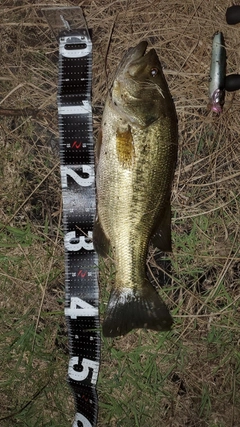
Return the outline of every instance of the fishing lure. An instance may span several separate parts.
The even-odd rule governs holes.
[[[209,93],[210,103],[210,110],[218,114],[222,112],[222,108],[224,104],[225,94],[225,83],[226,61],[226,51],[222,32],[218,32],[214,34],[212,45],[212,53],[210,73]]]

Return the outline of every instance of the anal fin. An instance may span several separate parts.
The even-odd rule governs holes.
[[[105,258],[109,255],[110,247],[110,243],[102,227],[98,217],[97,217],[94,224],[93,231],[93,244],[95,249],[98,254]]]
[[[152,236],[150,242],[153,246],[165,252],[171,252],[172,250],[171,233],[171,210],[170,201],[169,201],[166,206],[163,216],[159,219],[158,225],[156,225]]]

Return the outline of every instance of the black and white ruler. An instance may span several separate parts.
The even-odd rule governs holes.
[[[68,371],[68,381],[73,391],[76,407],[76,411],[73,427],[93,427],[97,425],[98,402],[96,388],[100,359],[100,346],[99,315],[98,308],[99,298],[97,265],[98,259],[92,243],[92,232],[96,209],[93,135],[92,122],[91,92],[92,70],[92,42],[80,8],[47,8],[43,11],[51,27],[59,42],[59,69],[58,104],[60,143],[60,153],[64,232],[65,260],[65,285],[66,289],[65,312],[68,328],[70,357]]]

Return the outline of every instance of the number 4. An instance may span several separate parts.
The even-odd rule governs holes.
[[[98,308],[94,307],[78,297],[71,297],[70,307],[69,308],[65,308],[65,315],[71,317],[71,319],[77,319],[77,317],[81,317],[84,316],[89,317],[98,316]]]

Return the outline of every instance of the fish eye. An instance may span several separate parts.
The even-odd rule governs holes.
[[[152,68],[150,72],[151,72],[151,76],[154,77],[157,75],[159,70],[157,69],[159,68],[154,68],[156,67]]]

